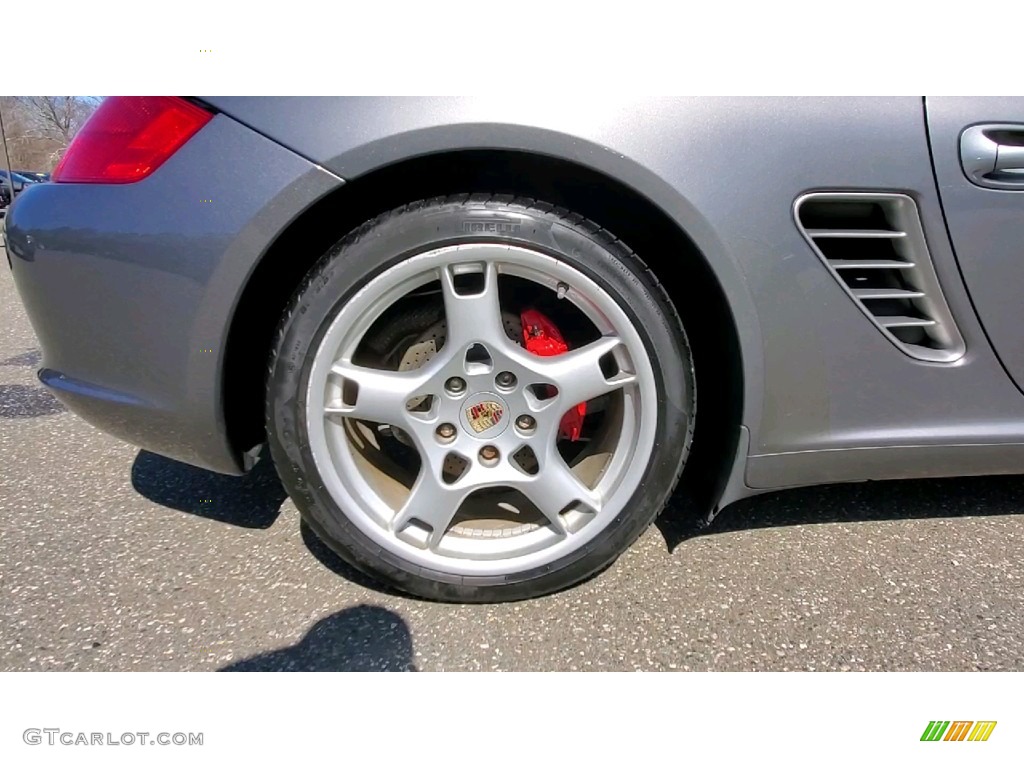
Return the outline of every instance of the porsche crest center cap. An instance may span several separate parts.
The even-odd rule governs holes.
[[[498,395],[491,393],[481,393],[470,398],[462,409],[461,419],[464,429],[472,436],[483,439],[491,439],[501,434],[507,426],[508,418],[508,409],[505,403]]]

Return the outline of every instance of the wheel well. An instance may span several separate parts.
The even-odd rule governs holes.
[[[704,257],[688,237],[660,208],[626,185],[586,167],[552,157],[512,151],[469,151],[428,155],[379,169],[349,182],[313,205],[276,238],[250,277],[233,318],[227,342],[223,390],[226,424],[231,445],[241,453],[264,441],[264,382],[275,329],[295,289],[315,262],[341,237],[375,215],[416,199],[465,192],[491,192],[528,196],[570,209],[600,224],[628,244],[649,266],[666,289],[681,316],[692,348],[697,381],[698,409],[693,448],[683,480],[701,505],[713,504],[724,483],[735,453],[742,408],[742,369],[737,332],[728,303]],[[681,259],[687,270],[677,269]]]

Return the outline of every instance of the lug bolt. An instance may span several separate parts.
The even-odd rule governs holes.
[[[449,423],[443,423],[437,427],[436,434],[438,438],[445,441],[450,440],[455,436],[456,432],[455,426]]]
[[[516,379],[515,375],[507,371],[503,371],[496,376],[496,383],[499,387],[507,389],[514,387],[516,384]]]
[[[448,379],[445,385],[449,393],[456,394],[460,394],[466,390],[466,382],[461,378],[457,377],[453,377]]]
[[[499,452],[497,448],[491,445],[487,445],[480,449],[479,456],[482,462],[489,463],[495,462],[499,457]]]
[[[517,428],[523,431],[528,431],[533,430],[536,425],[534,417],[525,414],[518,416],[515,423]]]

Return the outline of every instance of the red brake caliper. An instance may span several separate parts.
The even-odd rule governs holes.
[[[524,310],[521,314],[522,329],[525,346],[528,351],[539,356],[550,356],[559,355],[568,351],[568,347],[558,329],[551,320],[538,310],[531,308]],[[560,437],[574,441],[579,440],[586,411],[586,402],[576,405],[563,416],[560,423]]]

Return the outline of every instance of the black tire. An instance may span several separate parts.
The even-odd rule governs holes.
[[[578,583],[608,566],[641,535],[663,508],[680,478],[692,439],[696,395],[690,350],[677,312],[656,277],[627,246],[601,227],[574,213],[530,199],[467,194],[410,203],[365,223],[332,247],[313,268],[295,294],[278,329],[269,366],[266,419],[270,448],[283,484],[312,530],[335,552],[354,567],[402,591],[433,600],[460,602],[493,602],[523,599],[550,593]],[[499,576],[464,576],[425,569],[379,547],[353,525],[335,503],[318,474],[309,448],[305,425],[305,391],[315,350],[337,308],[373,277],[399,261],[426,250],[457,243],[499,241],[538,249],[565,261],[594,280],[620,304],[637,328],[655,369],[658,416],[654,450],[641,484],[623,511],[593,541],[545,567]]]

